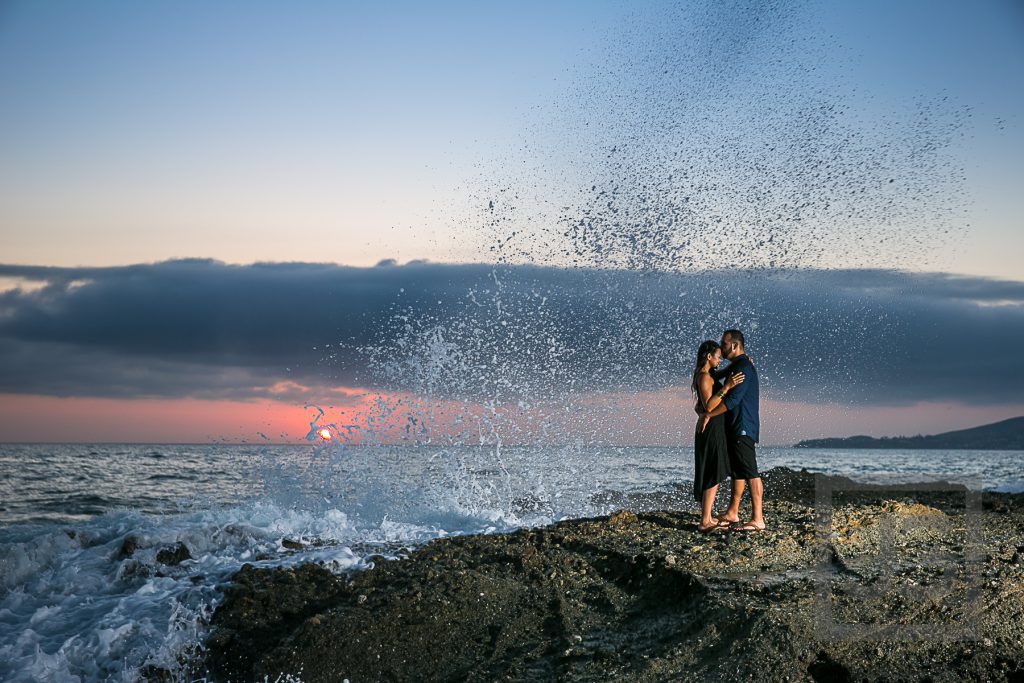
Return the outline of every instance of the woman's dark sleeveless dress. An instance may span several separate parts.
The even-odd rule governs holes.
[[[725,415],[721,414],[712,418],[703,432],[695,432],[695,450],[694,495],[696,500],[700,503],[704,491],[722,482],[728,478],[728,458],[727,449]],[[716,382],[713,389],[713,394],[721,390],[721,384]]]

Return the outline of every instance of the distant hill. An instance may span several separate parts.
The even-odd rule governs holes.
[[[804,440],[794,446],[800,448],[887,449],[965,449],[988,450],[1024,450],[1024,416],[967,429],[926,436],[876,438],[868,436],[855,436],[844,438],[831,438]]]

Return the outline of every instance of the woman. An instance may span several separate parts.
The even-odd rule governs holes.
[[[743,381],[743,373],[733,373],[723,384],[716,381],[712,374],[721,362],[722,356],[719,344],[711,340],[702,342],[698,349],[696,364],[691,387],[697,397],[702,413],[698,420],[695,439],[694,496],[701,504],[701,519],[697,530],[704,534],[720,527],[720,522],[712,516],[712,509],[719,484],[728,477],[728,461],[724,414],[726,410],[723,400],[728,392]]]

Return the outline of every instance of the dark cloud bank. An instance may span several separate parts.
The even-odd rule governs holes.
[[[523,266],[415,264],[357,268],[315,264],[262,264],[235,266],[207,260],[185,260],[105,269],[0,266],[0,275],[45,283],[45,287],[0,293],[0,391],[63,396],[249,398],[269,395],[270,387],[287,379],[310,389],[287,389],[278,397],[292,401],[323,400],[334,386],[357,386],[463,398],[556,399],[567,392],[610,389],[643,390],[687,383],[697,342],[733,325],[745,328],[769,398],[892,405],[924,400],[949,400],[988,404],[1024,402],[1024,358],[1013,344],[1024,337],[1024,283],[878,270],[712,271],[688,274]]]

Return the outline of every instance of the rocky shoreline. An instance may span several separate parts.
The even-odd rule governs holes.
[[[695,512],[623,510],[607,517],[573,520],[513,533],[438,539],[396,561],[380,561],[372,569],[340,577],[313,563],[293,569],[244,567],[233,576],[213,617],[202,667],[219,681],[275,680],[286,673],[306,681],[447,681],[548,680],[580,681],[753,680],[781,681],[908,680],[1024,680],[1024,495],[972,496],[956,485],[874,490],[837,478],[821,479],[833,488],[827,506],[816,504],[814,475],[777,468],[765,474],[767,532],[698,534]]]

